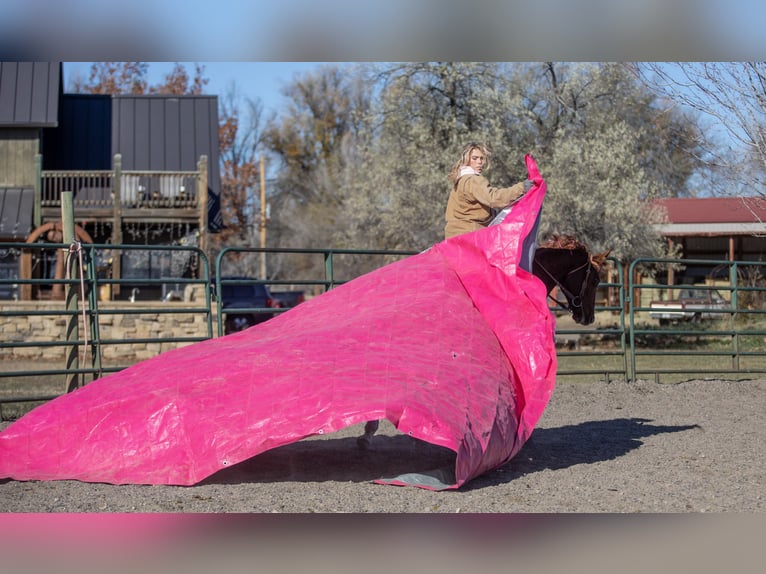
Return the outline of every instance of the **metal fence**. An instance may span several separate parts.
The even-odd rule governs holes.
[[[225,313],[245,312],[272,315],[287,309],[259,306],[229,308],[220,313],[222,288],[228,283],[266,284],[276,295],[299,293],[314,297],[360,274],[417,252],[377,250],[227,248],[219,253],[212,271],[202,250],[191,246],[83,245],[72,265],[83,265],[82,278],[51,279],[57,249],[71,252],[70,245],[42,243],[1,245],[0,251],[0,404],[53,398],[91,380],[170,349],[225,334]],[[611,279],[600,284],[596,325],[584,327],[573,324],[566,314],[552,308],[557,317],[558,378],[576,381],[628,381],[650,377],[660,382],[712,376],[742,378],[766,374],[766,264],[758,262],[639,259],[631,263],[626,274],[617,260],[610,259]],[[652,301],[669,299],[680,289],[648,278],[662,275],[666,269],[693,269],[703,280],[696,283],[697,288],[717,291],[726,302],[724,306],[698,308],[699,318],[660,321],[653,316]],[[300,268],[287,279],[263,279],[241,270],[256,270],[269,257],[269,267]],[[132,324],[144,321],[151,325],[171,324],[170,330],[124,331],[108,333],[108,323]],[[21,281],[13,272],[24,252],[32,257],[34,269],[46,272]],[[122,268],[137,270],[118,279],[109,278],[110,261],[114,256],[135,262]],[[171,318],[197,316],[194,332],[182,334]],[[13,301],[23,289],[35,293],[35,301]],[[42,392],[37,382],[54,379],[62,383]],[[51,298],[56,286],[67,295],[62,299]],[[19,332],[13,325],[24,320],[30,326]],[[34,358],[28,361],[12,359],[25,353]],[[11,387],[5,383],[22,380],[29,382]],[[133,351],[144,345],[143,356]],[[621,277],[631,277],[625,286]]]
[[[550,309],[557,317],[556,341],[558,365],[557,376],[571,378],[575,380],[592,380],[597,377],[607,382],[615,379],[626,380],[630,379],[627,342],[628,338],[628,331],[626,327],[626,316],[628,312],[625,291],[622,279],[624,275],[622,263],[613,258],[609,258],[607,276],[611,278],[600,282],[596,304],[597,323],[590,326],[582,326],[574,324],[567,314],[556,308]]]
[[[632,279],[627,290],[630,294],[629,339],[630,375],[634,379],[650,376],[657,380],[683,377],[760,376],[766,372],[766,263],[753,261],[647,259],[637,259],[631,263],[629,275]],[[672,267],[704,279],[693,284],[693,289],[704,298],[692,306],[680,298],[690,286],[659,284],[649,279],[632,280],[647,276],[649,268],[657,275],[667,273]],[[671,313],[661,312],[656,308],[671,301]]]
[[[227,312],[217,314],[217,331],[219,335],[226,334],[224,319],[226,314],[256,313],[268,317],[288,310],[289,306],[274,307],[256,306],[225,306],[221,296],[226,286],[243,285],[265,285],[274,296],[298,292],[307,297],[316,296],[366,272],[417,253],[416,251],[400,250],[348,249],[320,249],[228,247],[219,252],[215,262],[214,281],[216,300]],[[288,279],[257,279],[243,280],[243,276],[252,275],[252,269],[266,269],[266,258],[270,258],[269,268],[288,268],[292,270]]]
[[[0,246],[1,271],[0,288],[0,403],[48,399],[81,386],[88,381],[122,369],[135,361],[136,348],[144,347],[141,356],[147,358],[174,347],[201,341],[214,336],[208,264],[205,256],[198,248],[187,246],[163,246],[32,243],[5,243]],[[116,280],[109,276],[110,262],[115,257],[143,259],[146,275],[130,274]],[[190,317],[197,323],[184,330],[178,328],[170,317]],[[31,278],[22,279],[10,270],[18,270],[24,258],[28,259]],[[61,380],[61,385],[37,385],[37,381]],[[67,271],[64,275],[54,273],[56,265],[66,265]],[[184,297],[183,291],[195,289],[196,295]],[[130,334],[118,337],[115,333]]]

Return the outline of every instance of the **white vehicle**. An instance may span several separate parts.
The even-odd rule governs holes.
[[[659,319],[661,326],[674,321],[685,321],[698,322],[704,319],[720,318],[726,315],[715,311],[731,309],[729,302],[724,299],[716,289],[685,285],[681,285],[673,288],[678,291],[678,299],[650,301],[650,318]]]

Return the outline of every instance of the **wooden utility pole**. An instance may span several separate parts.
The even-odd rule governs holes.
[[[80,375],[76,372],[79,368],[78,344],[79,338],[78,295],[79,291],[76,284],[66,284],[65,297],[68,320],[66,332],[66,340],[70,343],[67,349],[66,374],[66,392],[70,392],[79,387]],[[63,236],[63,243],[70,245],[70,252],[63,258],[58,258],[59,263],[65,261],[69,272],[63,275],[67,280],[79,278],[81,271],[76,254],[72,255],[71,248],[75,243],[75,235],[73,201],[73,191],[61,191],[61,216]]]
[[[260,245],[263,250],[266,246],[266,227],[267,219],[266,198],[264,165],[265,165],[264,157],[261,155],[260,162]],[[260,261],[260,271],[261,279],[265,280],[267,278],[266,273],[266,253],[262,251]]]
[[[209,256],[208,249],[208,219],[209,215],[208,210],[208,159],[206,155],[201,155],[197,165],[198,173],[199,174],[197,196],[199,215],[198,230],[199,228],[198,247],[206,256]],[[203,270],[202,265],[199,265],[198,273],[202,276]]]

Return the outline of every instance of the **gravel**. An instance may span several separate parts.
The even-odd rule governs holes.
[[[745,381],[697,380],[668,385],[644,381],[632,383],[560,383],[534,433],[518,455],[506,465],[475,479],[460,490],[439,492],[374,484],[374,478],[451,465],[453,452],[403,436],[384,420],[372,451],[358,451],[355,438],[361,431],[361,424],[328,436],[314,437],[261,454],[190,487],[94,484],[75,481],[28,481],[0,480],[0,508],[7,513],[538,513],[748,513],[764,511],[766,379]]]

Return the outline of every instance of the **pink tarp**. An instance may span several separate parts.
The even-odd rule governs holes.
[[[264,323],[241,332],[174,350],[93,382],[80,389],[39,406],[0,433],[0,476],[23,480],[75,479],[89,482],[192,485],[220,470],[275,447],[372,419],[388,419],[404,434],[456,451],[454,471],[380,479],[389,484],[411,484],[430,489],[457,488],[473,478],[510,460],[528,439],[554,390],[556,363],[552,322],[542,282],[520,267],[523,240],[532,233],[547,188],[531,156],[526,158],[529,177],[537,183],[500,224],[441,242],[422,253],[384,267],[338,287]]]

